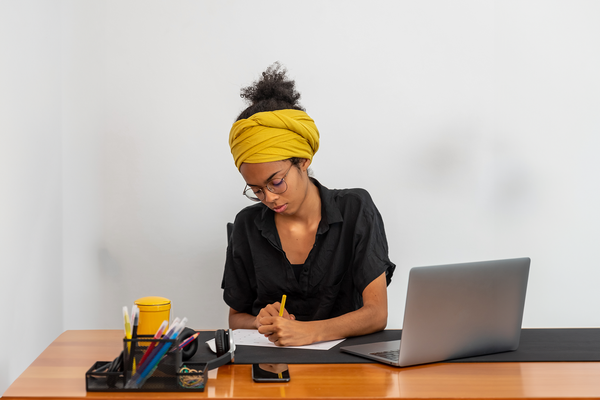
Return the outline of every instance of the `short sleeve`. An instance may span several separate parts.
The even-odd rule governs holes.
[[[252,284],[254,277],[251,270],[245,265],[244,260],[250,260],[247,241],[244,239],[243,226],[234,224],[229,237],[225,265],[221,287],[223,290],[223,299],[228,306],[239,312],[252,313],[252,303],[256,296],[256,291],[252,288],[256,286]]]
[[[383,220],[378,210],[367,191],[360,190],[360,205],[357,214],[354,241],[355,256],[353,264],[353,276],[356,289],[360,294],[374,280],[384,273],[386,274],[386,284],[390,284],[396,266],[390,260],[388,254],[388,245]]]

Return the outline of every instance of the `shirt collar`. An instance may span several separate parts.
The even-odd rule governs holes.
[[[339,208],[334,199],[333,191],[320,184],[315,178],[311,178],[312,182],[316,185],[319,191],[321,199],[321,222],[319,226],[318,233],[322,233],[328,230],[330,225],[337,223],[343,222],[343,218]]]
[[[321,199],[321,221],[317,233],[318,234],[324,233],[328,230],[330,225],[343,222],[343,217],[333,195],[333,191],[325,187],[317,180],[313,178],[310,178],[317,188],[318,188]],[[261,231],[263,236],[274,243],[279,245],[279,237],[277,233],[274,218],[274,212],[262,203],[262,213],[260,213],[255,220],[256,227]]]

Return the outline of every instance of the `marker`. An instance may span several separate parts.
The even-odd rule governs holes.
[[[158,342],[154,341],[150,343],[150,344],[139,363],[138,367],[141,367],[144,363],[150,354],[151,354],[157,343]],[[153,339],[157,340],[161,338],[169,322],[165,320],[161,325],[155,334],[155,335]]]
[[[171,345],[170,343],[162,343],[156,350],[152,355],[152,357],[145,367],[143,371],[133,385],[130,385],[130,387],[138,388],[144,385],[147,379],[152,376],[158,365],[161,360],[168,350]],[[187,318],[183,318],[179,324],[172,327],[167,334],[167,340],[175,340],[179,334],[184,329],[187,322]]]
[[[170,343],[161,342],[150,355],[144,366],[139,367],[134,375],[127,384],[125,388],[138,388],[142,386],[149,377],[153,374],[156,369],[158,364],[170,346]],[[175,318],[169,329],[163,338],[169,340],[176,339],[177,335],[182,331],[188,318],[184,318],[180,322],[180,318]]]
[[[131,318],[133,321],[133,325],[131,337],[134,340],[131,347],[130,362],[130,366],[132,373],[136,373],[136,367],[135,356],[137,341],[136,342],[137,336],[137,331],[139,323],[139,309],[135,304],[132,308],[132,313]]]
[[[126,339],[131,339],[132,332],[131,329],[131,323],[127,308],[127,306],[124,306],[123,309],[124,326],[125,334]],[[128,343],[128,353],[130,353],[130,349],[131,343]]]
[[[125,335],[127,339],[131,339],[131,323],[127,309],[127,305],[123,307],[124,327],[125,331]]]
[[[286,300],[286,296],[285,293],[282,297],[279,313],[279,316],[282,317],[283,315]]]

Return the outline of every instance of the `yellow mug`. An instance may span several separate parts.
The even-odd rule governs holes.
[[[135,303],[140,310],[137,332],[138,335],[149,335],[154,336],[159,328],[163,321],[169,322],[171,305],[171,301],[167,298],[156,296],[148,296],[136,300]]]

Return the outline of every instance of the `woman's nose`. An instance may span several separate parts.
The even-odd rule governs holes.
[[[279,198],[279,195],[268,190],[265,190],[265,197],[264,202],[267,203],[273,202]]]

